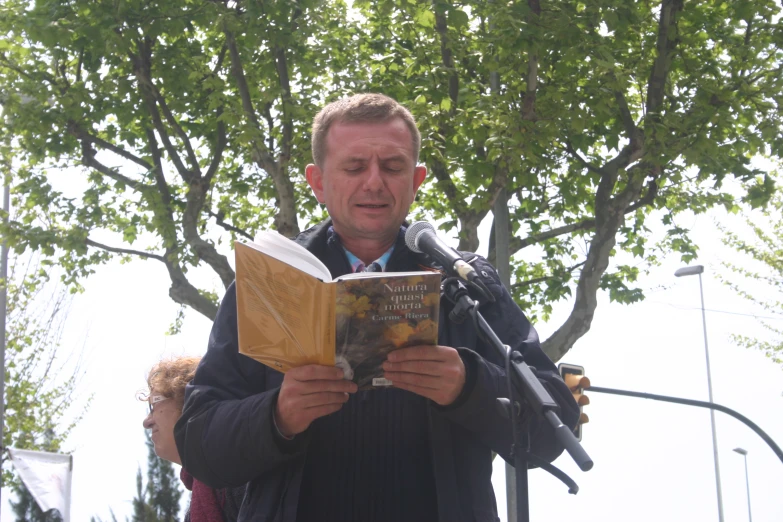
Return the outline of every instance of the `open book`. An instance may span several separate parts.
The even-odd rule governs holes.
[[[363,389],[390,385],[383,377],[382,365],[390,351],[409,346],[425,344],[435,345],[437,338],[441,275],[436,272],[364,272],[345,275],[333,280],[327,267],[305,248],[275,232],[266,231],[259,234],[254,242],[235,242],[238,337],[239,352],[281,372],[307,364],[336,365],[342,368],[346,378],[354,381]]]

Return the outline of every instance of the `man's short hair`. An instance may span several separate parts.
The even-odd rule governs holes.
[[[315,117],[312,128],[312,153],[314,162],[317,166],[322,166],[327,153],[326,139],[331,126],[336,123],[385,123],[398,118],[402,120],[408,128],[411,135],[414,154],[414,162],[418,163],[421,140],[421,136],[411,112],[405,107],[388,96],[376,93],[356,94],[336,101],[325,106]]]

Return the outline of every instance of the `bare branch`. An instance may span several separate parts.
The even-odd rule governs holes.
[[[558,275],[554,274],[550,275],[518,282],[510,286],[512,291],[517,289],[526,287],[540,283],[558,277]],[[567,268],[564,272],[569,273],[585,265],[586,261],[582,262]]]
[[[161,155],[157,142],[154,131],[148,127],[145,127],[145,132],[147,139],[147,145],[155,163],[155,167],[152,171],[162,200],[167,210],[167,217],[169,221],[173,221],[170,207],[171,197],[169,187],[164,174]]]
[[[224,24],[224,33],[226,36],[226,43],[228,47],[231,60],[231,72],[237,84],[244,112],[246,116],[254,128],[259,128],[259,122],[253,104],[245,76],[238,49],[232,32]]]
[[[167,122],[172,126],[186,150],[193,174],[199,172],[199,167],[198,160],[192,147],[189,138],[169,108],[163,96],[159,90],[150,79],[151,88],[156,100],[160,106]]]
[[[94,241],[89,239],[84,240],[87,245],[113,253],[136,256],[148,259],[152,259],[166,263],[163,256],[158,255],[143,251],[108,246]]]
[[[230,231],[242,236],[250,240],[253,240],[253,236],[249,233],[244,230],[234,226],[224,221],[224,214],[221,212],[215,213],[211,211],[208,211],[208,215],[215,218],[216,224],[221,227],[228,231]]]
[[[595,219],[587,219],[559,227],[534,235],[521,239],[517,237],[512,237],[510,241],[509,250],[512,254],[528,246],[539,243],[558,236],[578,231],[592,229],[595,225]]]
[[[167,131],[160,117],[156,100],[155,88],[151,80],[151,41],[148,37],[136,42],[140,53],[136,54],[129,52],[134,68],[134,73],[137,79],[140,93],[154,126],[160,137],[172,163],[185,181],[189,181],[192,175],[182,162],[178,152],[171,142]]]
[[[191,182],[187,194],[187,203],[182,219],[183,233],[186,241],[201,258],[215,270],[226,288],[234,281],[235,274],[226,257],[218,253],[214,246],[200,237],[198,231],[199,219],[204,208],[209,185],[205,183],[204,179]]]
[[[294,185],[283,167],[276,162],[269,150],[265,146],[262,140],[253,139],[251,155],[254,162],[268,173],[274,182],[277,194],[277,206],[278,212],[275,217],[275,226],[280,233],[287,236],[293,236],[299,232]],[[244,111],[253,129],[261,133],[258,118],[252,103],[239,52],[233,34],[224,23],[224,30],[231,60],[231,73],[237,83]]]
[[[76,137],[82,140],[86,140],[90,143],[112,152],[139,165],[148,171],[154,168],[150,164],[126,150],[89,133],[86,129],[83,128],[71,119],[68,124],[69,131]]]
[[[121,182],[134,189],[143,192],[151,187],[140,181],[134,180],[99,162],[95,157],[95,152],[88,141],[82,139],[82,163],[86,166],[92,168],[117,182]]]

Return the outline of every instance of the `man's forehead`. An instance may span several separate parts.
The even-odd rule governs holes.
[[[341,152],[340,156],[359,155],[366,154],[368,150],[372,149],[390,154],[411,153],[413,148],[410,131],[402,120],[396,119],[387,122],[377,123],[366,122],[362,123],[347,122],[340,122],[333,125],[329,130],[327,139],[330,151]]]

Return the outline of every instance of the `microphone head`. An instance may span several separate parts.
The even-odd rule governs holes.
[[[411,224],[407,229],[405,236],[405,241],[408,248],[412,251],[418,253],[422,253],[422,250],[418,246],[418,242],[420,237],[423,232],[428,231],[435,232],[435,228],[429,223],[425,221],[418,221]]]

